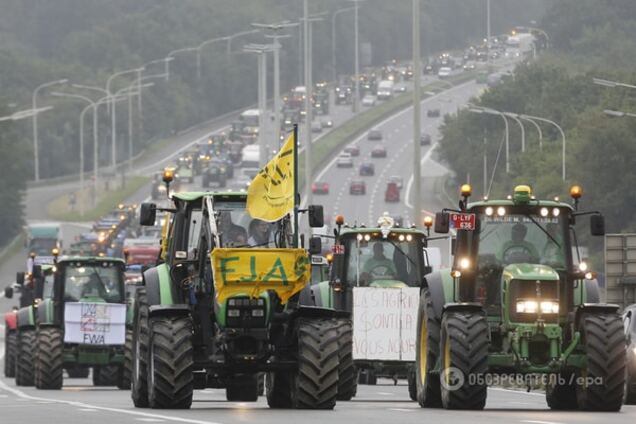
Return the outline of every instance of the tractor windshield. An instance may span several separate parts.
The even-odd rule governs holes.
[[[502,266],[518,263],[543,264],[556,269],[566,269],[566,246],[564,241],[567,228],[565,221],[561,216],[546,216],[526,214],[514,214],[499,216],[494,214],[488,215],[484,214],[479,217],[478,263],[479,267],[490,264],[496,264]]]
[[[346,267],[346,282],[352,286],[371,286],[381,281],[395,281],[403,283],[409,286],[419,286],[422,278],[422,246],[418,237],[414,235],[392,234],[385,239],[378,235],[365,234],[361,237],[352,237],[345,241]]]
[[[216,225],[221,239],[221,247],[228,247],[232,248],[245,247],[272,248],[276,247],[277,234],[281,226],[279,221],[270,223],[251,217],[246,209],[246,203],[244,199],[233,201],[216,201],[214,205],[214,210],[217,217]]]
[[[122,268],[115,262],[103,261],[105,262],[74,262],[64,264],[63,270],[65,293],[64,297],[66,301],[77,302],[84,298],[98,298],[110,303],[115,303],[120,302],[123,298],[121,290],[123,286],[122,275],[123,277]]]

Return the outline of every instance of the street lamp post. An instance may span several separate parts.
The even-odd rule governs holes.
[[[37,117],[38,113],[34,113],[32,116],[33,118],[33,122],[34,164],[34,176],[35,182],[39,182],[40,178],[39,169],[39,152],[38,129],[38,122]],[[32,94],[32,110],[37,110],[37,96],[39,91],[47,87],[59,84],[64,84],[69,80],[65,79],[61,79],[59,80],[51,81],[40,85],[35,88]]]
[[[29,118],[36,114],[53,109],[54,108],[50,106],[34,109],[29,109],[16,112],[8,116],[0,117],[0,122],[7,121],[15,121],[23,119]]]
[[[565,134],[561,126],[555,122],[551,120],[545,118],[523,114],[518,116],[522,119],[533,120],[548,123],[555,126],[560,133],[562,140],[562,180],[565,181],[566,177],[566,139]]]
[[[116,166],[116,162],[117,150],[116,146],[117,142],[116,137],[117,130],[116,129],[116,103],[113,98],[113,100],[111,103],[111,164],[114,173]],[[141,73],[146,69],[142,67],[121,71],[113,74],[108,78],[106,86],[106,90],[111,97],[114,97],[111,88],[111,84],[114,79],[118,76],[130,73],[137,73],[137,78],[140,79],[141,77]]]
[[[541,128],[539,124],[531,119],[526,118],[522,116],[519,116],[520,119],[531,123],[534,125],[538,133],[539,139],[539,147],[540,151],[542,151],[543,143],[543,136]]]
[[[636,118],[636,113],[627,112],[611,110],[605,109],[604,112],[608,116],[621,118],[626,117]]]
[[[270,151],[269,140],[266,128],[267,121],[266,117],[267,101],[267,67],[266,56],[268,52],[272,51],[272,45],[253,44],[249,44],[244,47],[244,51],[250,53],[254,53],[258,55],[258,98],[259,120],[259,131],[258,135],[259,143],[259,166],[262,167],[267,163],[267,158]]]
[[[509,152],[509,126],[507,118],[505,114],[499,111],[494,110],[494,109],[471,106],[468,110],[469,112],[482,114],[483,113],[493,115],[497,115],[501,117],[504,121],[505,127],[505,145],[506,167],[506,173],[510,173]]]
[[[354,2],[355,6],[354,7],[354,57],[355,68],[354,72],[355,76],[355,97],[353,105],[353,110],[356,114],[359,110],[359,93],[360,95],[359,88],[359,16],[359,2],[365,0],[349,0]]]
[[[201,59],[202,55],[201,52],[204,47],[213,43],[221,41],[227,41],[230,37],[225,36],[223,37],[219,37],[207,40],[198,45],[196,49],[196,62],[197,76],[197,80],[201,80],[201,66],[202,68]]]
[[[413,203],[413,224],[418,225],[422,225],[421,208],[421,149],[420,145],[421,129],[421,61],[420,34],[420,0],[413,0],[412,6],[413,22],[412,36],[413,36],[412,46],[413,64],[413,157],[414,198]]]
[[[166,58],[173,58],[169,61],[165,61],[165,68],[166,80],[170,80],[170,69],[169,62],[174,59],[175,59],[174,55],[179,54],[177,53],[196,51],[198,50],[198,47],[188,47],[184,48],[178,49],[169,52]]]
[[[503,112],[505,116],[509,117],[516,121],[520,128],[521,134],[521,149],[522,153],[525,153],[525,129],[522,123],[517,114],[505,112]]]
[[[336,19],[337,15],[345,12],[354,10],[355,6],[350,7],[339,9],[333,12],[332,16],[331,29],[332,67],[332,81],[336,82],[337,78],[336,55]]]

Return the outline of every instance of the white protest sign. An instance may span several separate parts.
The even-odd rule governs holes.
[[[419,288],[388,288],[354,287],[353,292],[353,360],[415,361],[416,325],[419,301]]]
[[[79,302],[66,302],[64,316],[65,324],[64,343],[73,343],[95,345],[123,345],[125,342],[125,333],[126,305],[122,304]]]

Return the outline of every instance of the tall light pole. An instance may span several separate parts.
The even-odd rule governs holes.
[[[253,44],[249,44],[243,47],[245,52],[257,54],[258,62],[258,98],[259,120],[259,132],[258,136],[259,142],[259,167],[263,167],[267,163],[267,159],[271,150],[269,144],[269,140],[266,128],[267,124],[267,69],[266,54],[272,50],[272,45]]]
[[[519,115],[520,119],[531,123],[534,125],[538,133],[539,139],[539,147],[540,151],[542,151],[543,143],[543,136],[542,131],[540,126],[537,122]]]
[[[490,51],[491,35],[491,9],[490,0],[486,0],[487,18],[487,40],[486,44],[487,50],[487,58],[488,72],[490,72],[491,68],[491,55]]]
[[[41,108],[22,110],[6,116],[0,117],[0,122],[9,121],[17,121],[23,119],[30,118],[34,115],[39,113],[53,109],[53,107],[51,106]]]
[[[116,116],[116,102],[113,100],[111,103],[111,164],[114,173],[116,166],[117,149],[116,147],[117,143]],[[108,78],[106,86],[106,90],[109,95],[113,96],[111,85],[112,81],[118,76],[124,75],[130,73],[137,73],[137,78],[140,79],[141,77],[141,73],[146,69],[142,67],[138,67],[140,68],[135,68],[118,72],[113,74]]]
[[[337,15],[345,12],[354,10],[355,6],[352,7],[350,7],[339,9],[333,12],[332,16],[331,29],[331,37],[332,59],[332,81],[337,81],[336,52],[336,19]]]
[[[222,41],[226,41],[230,38],[227,36],[219,37],[210,39],[203,42],[196,47],[196,62],[197,76],[197,80],[201,80],[201,70],[202,66],[201,61],[202,53],[202,49],[206,46],[216,42]]]
[[[514,113],[502,112],[506,116],[511,118],[516,121],[520,128],[521,134],[521,149],[522,153],[525,153],[525,129],[522,123],[517,114]]]
[[[566,179],[566,139],[565,134],[561,126],[555,122],[551,120],[545,118],[523,114],[519,116],[522,119],[527,119],[534,120],[551,124],[551,125],[555,126],[560,133],[562,140],[562,180],[565,181]]]
[[[282,30],[293,27],[298,26],[298,23],[284,22],[280,22],[282,23],[270,24],[252,23],[253,26],[259,29],[268,30],[274,33],[266,36],[273,39],[274,71],[274,91],[273,95],[274,99],[274,115],[275,137],[280,143],[280,111],[281,107],[280,102],[280,52],[281,46],[278,39],[290,37],[287,35],[278,34]]]
[[[349,0],[354,2],[355,6],[354,7],[354,54],[355,57],[354,59],[355,89],[355,97],[353,105],[353,110],[356,114],[359,110],[360,93],[359,90],[359,22],[358,24],[359,18],[358,19],[359,11],[359,2],[365,0]]]
[[[414,188],[413,211],[413,224],[419,226],[423,224],[421,209],[421,150],[420,146],[421,128],[421,58],[420,35],[420,0],[413,0],[412,4],[413,10],[412,9],[413,20],[412,27],[413,85],[413,167]],[[359,78],[356,77],[356,83]]]
[[[510,173],[509,152],[509,124],[505,114],[494,109],[478,107],[470,105],[471,106],[468,110],[469,112],[483,114],[497,115],[501,117],[504,121],[505,127],[505,139],[506,173]]]
[[[635,113],[612,110],[606,109],[602,112],[607,115],[613,117],[621,118],[625,117],[636,118],[636,114]]]
[[[33,133],[34,165],[34,178],[35,182],[39,182],[40,178],[39,169],[39,152],[38,129],[38,123],[37,112],[32,115],[33,119]],[[59,84],[64,84],[69,80],[65,79],[58,79],[60,80],[51,81],[40,85],[35,88],[32,94],[32,110],[37,110],[37,96],[40,90],[44,89],[44,88]]]
[[[195,53],[198,49],[198,47],[185,47],[187,48],[182,48],[174,50],[168,53],[169,54],[165,57],[168,58],[173,58],[169,61],[165,61],[165,68],[166,80],[170,80],[170,69],[169,62],[173,59],[175,59],[175,55],[179,53],[190,52],[195,51]]]
[[[237,38],[241,36],[258,33],[261,31],[258,29],[252,29],[254,30],[249,30],[236,33],[227,37],[227,52],[228,58],[231,54],[231,44],[234,38]]]
[[[599,85],[607,87],[614,88],[618,87],[625,88],[636,89],[636,85],[629,84],[621,82],[614,81],[598,78],[593,78],[593,83]]]
[[[166,57],[159,59],[153,60],[142,65],[142,67],[147,69],[150,66],[157,63],[163,63],[164,65],[164,72],[163,76],[166,81],[168,81],[169,77],[168,61],[169,62],[175,59],[173,58],[175,57],[166,56]]]

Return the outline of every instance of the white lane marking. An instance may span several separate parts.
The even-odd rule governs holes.
[[[393,396],[394,394],[395,393],[387,392],[376,392],[377,394],[385,396]]]
[[[79,408],[89,408],[97,410],[142,417],[192,424],[221,424],[217,422],[195,420],[176,416],[163,415],[152,413],[142,412],[135,410],[130,410],[93,405],[75,401],[64,400],[47,398],[32,396],[25,393],[20,390],[9,387],[7,384],[0,380],[0,390],[11,393],[20,398],[16,401],[47,401],[53,403],[63,404],[73,406]]]
[[[415,409],[397,408],[396,408],[389,408],[388,410],[400,412],[413,412],[417,410]]]
[[[508,389],[495,387],[489,387],[488,390],[499,391],[501,391],[509,393],[513,393],[517,394],[524,395],[536,396],[545,397],[545,394],[525,391]]]
[[[565,423],[548,421],[532,420],[521,420],[520,422],[524,423],[537,424],[563,424]]]
[[[92,408],[79,408],[78,411],[87,412],[97,412],[97,410]]]
[[[412,210],[413,206],[409,201],[410,193],[414,180],[412,173],[408,181],[405,196],[405,205]],[[431,146],[424,156],[422,158],[420,162],[420,169],[425,162],[429,159],[433,151],[439,143],[435,142]]]
[[[137,418],[134,420],[138,421],[147,422],[165,422],[165,420],[153,418]]]

